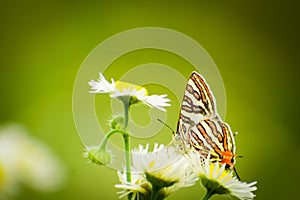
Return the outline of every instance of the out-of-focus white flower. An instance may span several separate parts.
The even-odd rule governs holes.
[[[109,93],[112,98],[116,98],[121,100],[125,97],[130,97],[129,102],[131,105],[140,102],[142,102],[147,105],[151,107],[154,107],[160,110],[165,111],[164,107],[169,106],[171,105],[167,102],[171,102],[170,101],[165,94],[163,95],[148,95],[147,89],[141,86],[140,86],[125,82],[120,81],[116,81],[116,82],[112,79],[110,84],[107,80],[106,80],[102,73],[99,73],[99,78],[97,81],[91,80],[89,83],[90,87],[91,85],[91,89],[90,93]]]
[[[0,193],[10,195],[17,192],[18,188],[18,183],[26,184],[28,186],[34,189],[42,191],[50,191],[58,189],[62,186],[65,178],[65,170],[59,161],[46,146],[39,141],[29,136],[26,132],[23,127],[16,125],[10,125],[5,127],[0,127]]]
[[[190,162],[194,172],[197,173],[201,180],[202,185],[207,189],[207,195],[202,199],[208,199],[214,194],[220,194],[231,195],[236,197],[242,200],[252,199],[256,196],[252,192],[256,190],[258,187],[254,186],[257,182],[255,181],[250,183],[240,182],[237,178],[233,176],[233,172],[231,171],[225,170],[225,164],[219,164],[218,162],[214,163],[210,163],[210,153],[205,159],[202,155],[201,157],[198,152],[194,152],[190,151],[192,152],[188,155],[190,158]]]

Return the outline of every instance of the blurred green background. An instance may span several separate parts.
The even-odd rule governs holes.
[[[295,1],[156,1],[31,1],[12,1],[1,1],[0,19],[1,61],[0,86],[1,90],[0,119],[1,124],[15,122],[25,125],[35,137],[41,140],[53,149],[67,167],[70,176],[63,190],[49,194],[36,192],[28,188],[23,190],[16,199],[118,199],[114,185],[119,182],[115,171],[86,163],[82,155],[83,146],[77,134],[72,116],[72,90],[77,71],[88,53],[100,42],[113,35],[132,28],[151,26],[163,27],[179,31],[193,38],[203,46],[214,60],[222,76],[225,85],[227,98],[227,108],[226,121],[240,134],[236,137],[237,153],[244,156],[236,165],[242,179],[246,181],[258,180],[257,199],[296,199],[299,178],[297,153],[299,153],[299,142],[300,136],[298,132],[299,114],[299,92],[298,88],[299,64],[299,4]],[[205,192],[198,184],[190,188],[183,189],[171,195],[169,199],[179,199],[188,198],[194,200],[200,199]],[[176,128],[177,113],[174,117],[168,115],[168,123]],[[138,54],[134,56],[145,62],[158,62]],[[126,59],[127,66],[133,66],[137,59]],[[178,112],[178,103],[169,112]],[[184,73],[188,75],[192,69],[184,67]],[[167,55],[165,60],[160,62],[171,63]],[[216,195],[213,199],[226,199]]]

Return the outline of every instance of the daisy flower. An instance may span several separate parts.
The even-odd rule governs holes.
[[[181,188],[190,186],[194,184],[198,179],[188,170],[189,164],[184,156],[176,152],[175,148],[171,147],[166,147],[162,145],[155,144],[154,149],[151,153],[149,150],[149,145],[147,144],[145,148],[140,145],[138,149],[134,149],[132,152],[132,160],[133,165],[132,167],[134,176],[143,177],[137,181],[133,181],[119,188],[127,189],[127,193],[129,192],[133,193],[137,191],[136,189],[137,187],[141,190],[140,185],[136,185],[136,183],[147,183],[151,185],[150,190],[153,199],[163,199],[167,197],[171,193]],[[154,195],[157,198],[153,198]]]
[[[142,199],[150,199],[152,189],[152,185],[148,182],[143,174],[138,173],[132,174],[131,175],[131,182],[128,182],[127,179],[127,175],[125,172],[127,170],[124,170],[124,172],[119,171],[118,170],[118,174],[121,184],[116,184],[115,187],[119,189],[123,189],[121,191],[117,193],[117,194],[121,195],[118,197],[122,198],[126,196],[130,196],[131,198],[130,197],[131,200]]]
[[[191,165],[195,173],[197,173],[201,180],[202,185],[207,189],[207,195],[202,199],[209,199],[212,195],[217,194],[225,194],[234,196],[242,200],[252,199],[256,196],[252,192],[258,188],[254,186],[257,182],[255,181],[250,183],[240,182],[237,178],[233,176],[233,172],[231,171],[225,170],[225,164],[219,164],[218,162],[214,163],[210,163],[210,154],[205,159],[203,156],[199,156],[198,152],[194,152],[189,154]]]
[[[176,183],[176,185],[185,186],[189,186],[194,183],[194,179],[190,180],[186,173],[190,163],[186,162],[185,157],[178,153],[176,149],[173,147],[164,146],[163,144],[159,145],[155,143],[153,151],[149,151],[149,144],[146,145],[145,148],[141,145],[139,145],[139,148],[132,151],[133,169],[137,172],[146,172],[150,176],[152,176],[170,183]]]
[[[167,102],[171,102],[170,101],[165,94],[163,95],[148,95],[148,93],[147,89],[141,86],[136,85],[129,83],[120,81],[116,81],[116,82],[112,79],[111,78],[111,83],[106,80],[102,73],[99,73],[99,79],[96,81],[92,80],[88,83],[91,87],[91,89],[90,93],[109,93],[111,98],[116,98],[122,101],[126,98],[128,102],[128,96],[129,98],[129,104],[131,105],[137,103],[142,102],[150,107],[154,107],[160,110],[165,111],[165,107],[171,105]]]

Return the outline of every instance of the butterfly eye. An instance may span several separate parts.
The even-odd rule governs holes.
[[[234,164],[235,163],[235,159],[236,158],[232,157],[231,162],[232,163]]]
[[[232,167],[228,164],[226,164],[225,167],[225,169],[230,169]]]

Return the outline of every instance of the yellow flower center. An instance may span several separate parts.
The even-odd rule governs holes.
[[[147,95],[148,93],[146,89],[147,88],[145,88],[141,86],[129,83],[128,82],[116,81],[115,84],[115,88],[119,90],[121,92],[127,89],[131,89],[131,90],[135,89],[137,91],[144,91],[144,95]]]
[[[215,170],[215,163],[211,163],[213,164],[210,164],[210,174],[209,174],[211,178],[213,175],[214,169],[215,171],[216,169],[215,174],[218,174],[221,168],[220,166],[217,166]],[[223,171],[219,178],[217,179],[221,179],[229,174],[229,171],[225,170],[223,170]],[[228,178],[230,179],[230,175]]]
[[[154,167],[155,163],[156,163],[154,159],[153,162],[152,160],[149,164],[149,167],[150,169]]]

